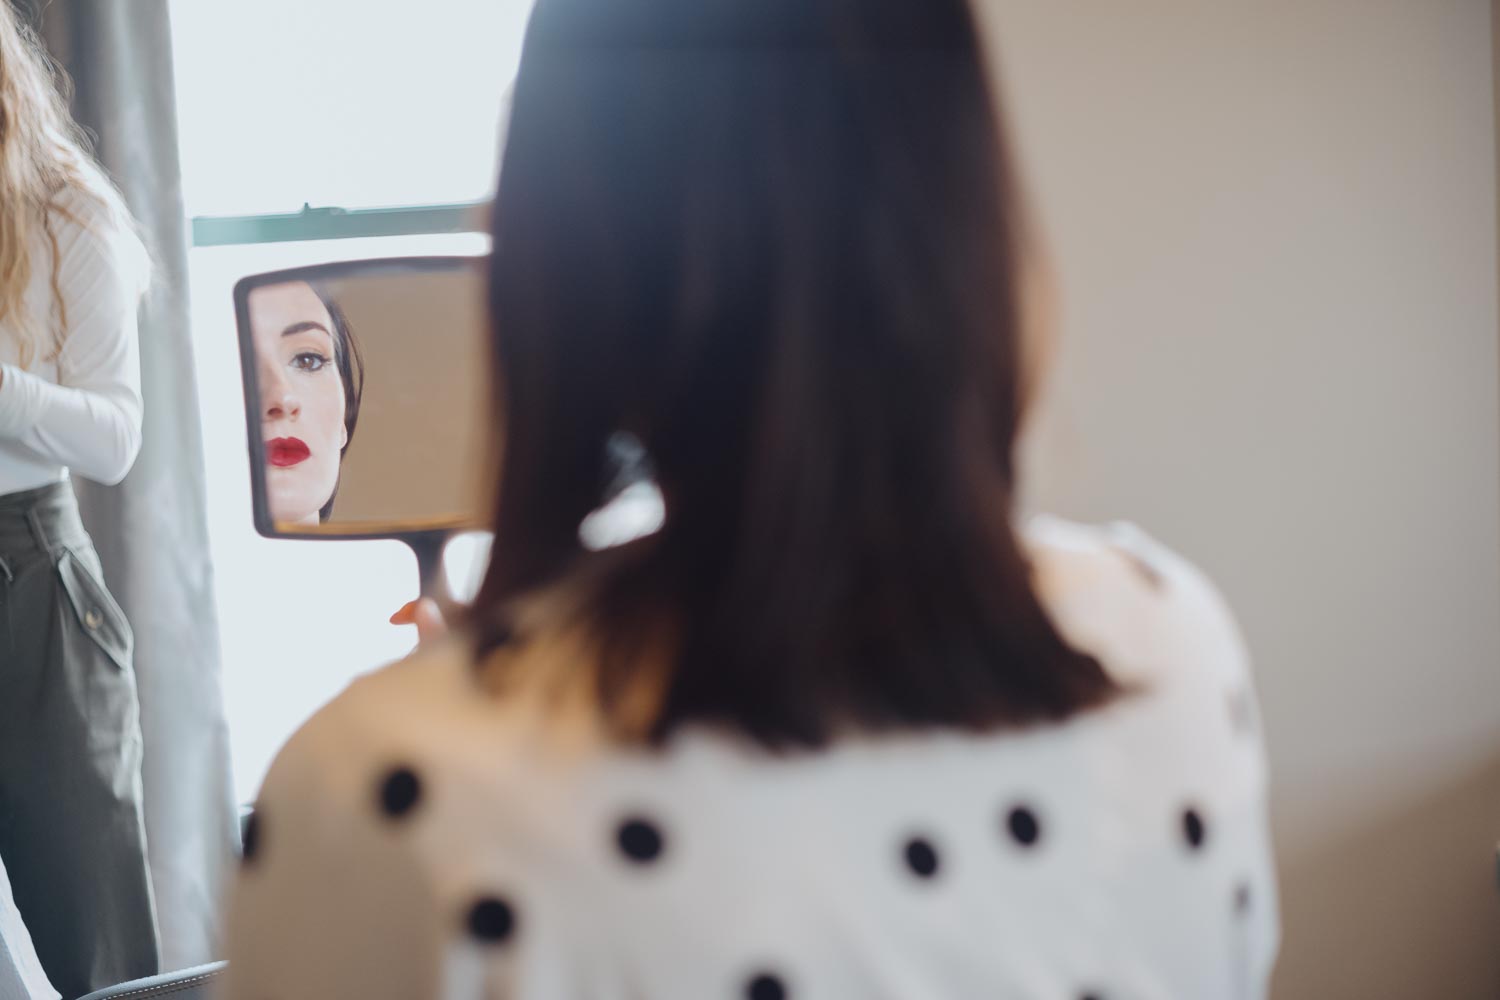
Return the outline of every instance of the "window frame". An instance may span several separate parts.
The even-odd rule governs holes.
[[[191,218],[191,247],[208,247],[357,238],[435,235],[487,232],[492,201],[479,201],[384,208],[348,209],[337,207],[315,207],[305,203],[299,212],[232,216],[195,216]]]

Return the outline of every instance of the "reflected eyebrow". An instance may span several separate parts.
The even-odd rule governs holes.
[[[308,320],[292,323],[282,331],[282,336],[290,336],[312,330],[318,330],[326,334],[331,338],[332,334],[324,325],[316,321]]]

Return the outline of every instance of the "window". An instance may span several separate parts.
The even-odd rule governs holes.
[[[225,692],[237,795],[251,800],[274,753],[297,726],[356,675],[406,654],[416,637],[385,620],[416,593],[416,563],[400,543],[276,541],[260,538],[252,528],[245,426],[231,288],[244,275],[287,266],[356,257],[486,251],[487,236],[463,230],[475,205],[487,199],[495,176],[503,93],[516,70],[528,6],[523,0],[435,0],[397,7],[358,0],[260,0],[240,5],[173,0],[171,7],[185,204],[196,237],[189,261],[195,349],[205,441],[210,540],[217,573]]]
[[[421,4],[376,4],[363,0],[266,0],[231,4],[176,0],[171,7],[185,194],[190,215],[213,217],[295,212],[304,204],[362,209],[471,202],[487,197],[493,181],[502,93],[517,69],[527,6],[519,0],[426,0]]]

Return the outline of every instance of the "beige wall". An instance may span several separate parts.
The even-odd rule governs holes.
[[[1255,654],[1271,755],[1286,937],[1275,996],[1311,1000],[1443,1000],[1500,996],[1500,912],[1495,852],[1500,833],[1500,407],[1497,403],[1495,133],[1489,4],[1481,0],[1269,0],[1259,3],[978,0],[1001,55],[1017,130],[1065,287],[1066,342],[1031,454],[1035,503],[1079,518],[1132,518],[1206,567],[1235,605]]]
[[[366,375],[359,420],[341,471],[342,477],[332,523],[445,520],[482,513],[482,448],[488,443],[477,415],[485,412],[488,357],[480,271],[386,272],[327,282],[328,291],[345,312],[363,353]]]

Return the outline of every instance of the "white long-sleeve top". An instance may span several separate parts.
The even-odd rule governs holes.
[[[228,1000],[316,997],[581,1000],[1255,1000],[1264,997],[1278,941],[1277,892],[1267,824],[1265,762],[1247,656],[1238,629],[1213,585],[1193,565],[1128,525],[1091,527],[1046,516],[1025,527],[1038,593],[1067,641],[1094,655],[1130,693],[1058,725],[976,734],[938,731],[837,741],[821,752],[774,756],[714,727],[685,729],[659,754],[613,745],[584,720],[543,710],[523,693],[487,694],[460,644],[438,646],[356,682],[291,740],[265,780],[231,911]],[[540,638],[529,639],[518,655],[551,656]]]
[[[50,984],[37,954],[30,934],[16,905],[2,858],[0,858],[0,1000],[58,1000],[59,994]]]
[[[110,486],[122,480],[132,465],[141,446],[143,405],[141,396],[137,312],[146,277],[145,253],[136,237],[101,204],[83,193],[67,192],[58,199],[74,219],[61,212],[52,213],[60,263],[58,282],[68,321],[59,352],[52,349],[56,318],[51,281],[52,249],[44,234],[32,246],[32,272],[25,302],[44,334],[26,370],[19,367],[22,349],[16,330],[0,324],[0,496],[59,482],[71,472]]]

